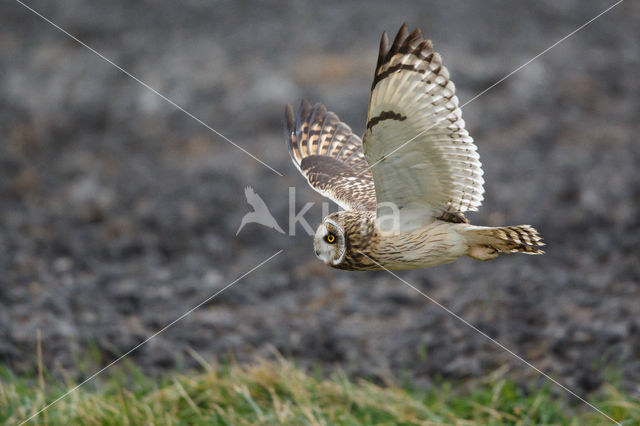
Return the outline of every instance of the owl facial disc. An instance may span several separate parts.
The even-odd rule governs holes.
[[[346,251],[344,234],[342,230],[333,220],[326,219],[317,229],[314,239],[314,247],[316,256],[326,264],[331,265],[337,265],[341,263],[344,257]]]

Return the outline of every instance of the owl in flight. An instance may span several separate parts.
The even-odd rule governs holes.
[[[315,254],[326,264],[343,270],[414,269],[450,262],[464,255],[479,260],[492,260],[502,253],[542,254],[543,243],[537,231],[529,225],[489,227],[471,225],[463,213],[477,210],[483,199],[483,173],[477,149],[465,128],[454,86],[439,54],[433,51],[431,41],[424,39],[418,29],[409,34],[404,23],[390,46],[386,33],[382,35],[377,64],[371,90],[366,127],[362,140],[321,103],[314,106],[303,100],[296,114],[289,104],[285,110],[285,129],[287,142],[293,162],[315,190],[334,201],[345,210],[328,215],[319,226],[314,237]]]

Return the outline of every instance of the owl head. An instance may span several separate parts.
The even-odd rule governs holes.
[[[338,265],[343,261],[347,248],[347,242],[345,233],[339,221],[334,220],[329,216],[318,226],[314,239],[314,247],[316,256],[326,264],[334,267]]]
[[[335,268],[351,270],[358,267],[363,260],[362,250],[367,251],[371,249],[373,241],[377,239],[374,223],[376,211],[340,211],[326,216],[317,229],[314,239],[314,247],[317,257],[326,264]]]

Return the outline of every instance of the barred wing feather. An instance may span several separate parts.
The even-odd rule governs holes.
[[[378,61],[372,87],[365,134],[363,140],[364,154],[372,173],[378,205],[378,217],[386,213],[383,203],[392,203],[399,208],[401,230],[409,231],[432,221],[438,217],[463,217],[462,212],[477,210],[483,199],[483,182],[481,164],[473,140],[466,131],[453,84],[439,54],[433,51],[431,41],[424,39],[418,29],[409,34],[403,24],[390,48],[386,34],[382,36]]]
[[[376,205],[374,183],[363,152],[361,139],[352,133],[350,127],[340,121],[336,114],[327,111],[325,105],[317,104],[313,107],[303,99],[296,115],[289,104],[285,109],[285,126],[286,138],[293,163],[316,191],[329,198],[346,210],[375,211]]]

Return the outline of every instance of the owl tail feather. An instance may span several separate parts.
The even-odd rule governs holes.
[[[534,255],[545,254],[541,247],[545,245],[537,230],[529,225],[518,225],[520,226],[498,227],[489,227],[471,226],[465,230],[469,247],[467,255],[477,260],[491,260],[497,257],[501,253],[513,253],[517,252]]]

